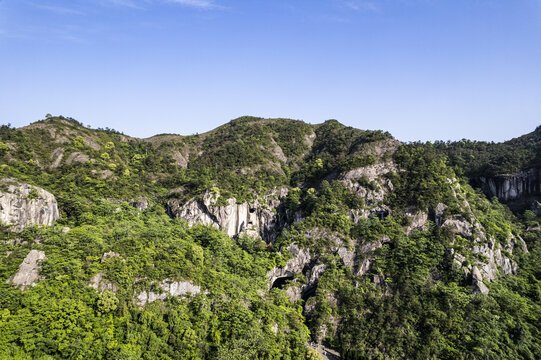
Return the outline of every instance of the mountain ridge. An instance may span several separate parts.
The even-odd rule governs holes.
[[[164,351],[169,358],[243,359],[247,358],[318,359],[317,349],[334,349],[345,359],[388,358],[536,358],[541,352],[539,338],[541,279],[541,226],[534,212],[514,209],[472,186],[473,162],[459,163],[461,153],[479,157],[479,163],[490,165],[510,149],[504,143],[492,157],[492,145],[471,143],[401,143],[384,131],[367,131],[346,127],[333,119],[317,125],[283,119],[240,118],[202,135],[181,136],[164,134],[147,139],[134,139],[111,129],[89,130],[74,120],[55,118],[21,129],[0,126],[0,173],[30,190],[22,192],[15,187],[0,187],[1,206],[7,217],[0,233],[0,326],[8,340],[0,343],[2,356],[44,356],[65,357],[156,358]],[[531,134],[513,142],[508,159],[530,159],[537,138]],[[44,226],[21,213],[39,214],[58,204],[58,215]],[[66,307],[77,321],[61,321]],[[39,334],[28,340],[23,329],[34,329]],[[46,193],[50,200],[40,203],[33,198]],[[55,326],[57,332],[44,331]]]

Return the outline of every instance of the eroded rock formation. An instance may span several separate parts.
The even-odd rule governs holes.
[[[283,214],[280,214],[279,207],[281,203],[281,199],[287,195],[288,189],[284,187],[268,193],[262,202],[257,200],[250,203],[237,204],[236,199],[232,198],[227,200],[227,204],[223,206],[217,206],[218,196],[210,192],[206,192],[201,199],[192,199],[185,203],[181,203],[179,200],[173,199],[168,202],[169,213],[173,216],[182,218],[191,224],[200,224],[214,226],[218,228],[230,236],[234,236],[244,233],[254,236],[259,236],[267,242],[273,242],[284,223]]]
[[[541,192],[541,169],[530,169],[530,170],[520,172],[516,174],[508,174],[491,177],[480,177],[479,179],[483,191],[491,196],[495,196],[502,201],[512,201],[528,195],[536,194]]]
[[[59,218],[59,215],[56,198],[50,193],[41,188],[20,182],[11,178],[0,179],[0,222],[7,225],[13,225],[12,230],[19,231],[27,226],[34,225],[50,225]]]

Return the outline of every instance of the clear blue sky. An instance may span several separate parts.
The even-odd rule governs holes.
[[[165,132],[188,134],[207,131],[238,116],[287,117],[317,123],[332,118],[359,128],[388,130],[399,140],[470,139],[502,141],[532,131],[541,121],[541,0],[124,0],[0,0],[0,122],[21,126],[42,118],[48,113],[70,116],[93,127],[111,127],[130,135],[143,137]]]

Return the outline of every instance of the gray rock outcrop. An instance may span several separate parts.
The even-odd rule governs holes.
[[[188,281],[172,281],[168,279],[164,279],[158,286],[163,292],[159,293],[155,293],[151,291],[143,291],[138,294],[137,299],[137,303],[139,306],[143,306],[149,303],[153,302],[157,300],[165,300],[168,295],[173,296],[195,295],[201,293],[201,286],[195,285]]]
[[[18,270],[16,274],[7,280],[14,284],[22,290],[24,290],[31,286],[35,286],[40,279],[42,278],[39,273],[41,267],[40,262],[46,258],[44,251],[35,250],[31,250],[20,265]]]
[[[496,244],[495,240],[491,238],[488,243],[480,244],[473,247],[473,253],[481,256],[487,261],[478,262],[479,269],[478,270],[485,280],[492,281],[496,279],[501,272],[502,275],[515,274],[518,270],[518,265],[512,260],[502,254],[502,250],[500,244]],[[510,247],[507,249],[513,251]]]
[[[474,266],[472,272],[472,281],[474,289],[474,292],[477,293],[487,294],[489,291],[488,287],[483,283],[483,278],[479,270],[476,266]]]
[[[471,238],[473,234],[473,226],[461,215],[456,215],[454,218],[445,220],[442,226],[447,227],[457,234],[466,238]]]
[[[416,230],[422,231],[426,230],[426,226],[425,226],[428,219],[428,214],[424,212],[421,211],[416,213],[412,211],[409,211],[405,214],[411,219],[411,223],[406,229],[406,234],[411,235],[415,229]]]
[[[101,264],[109,259],[117,257],[121,257],[121,255],[117,253],[110,251],[111,252],[104,253],[101,259]],[[123,261],[125,261],[124,259]]]
[[[249,203],[236,204],[236,199],[232,198],[227,200],[227,205],[223,206],[216,206],[219,195],[213,194],[207,191],[204,195],[202,199],[192,199],[184,204],[174,198],[168,202],[169,213],[173,216],[182,218],[190,224],[200,224],[214,226],[218,228],[230,236],[238,235],[243,233],[254,236],[259,236],[267,242],[273,242],[285,222],[278,210],[281,203],[281,199],[286,196],[288,192],[288,188],[280,188],[276,190],[268,193],[264,198],[263,202],[256,201]]]
[[[287,261],[286,265],[280,268],[276,267],[271,270],[267,273],[267,277],[269,280],[269,289],[273,285],[276,280],[280,278],[293,278],[296,273],[300,273],[304,271],[305,266],[309,264],[311,260],[311,256],[308,249],[303,249],[299,248],[296,244],[291,244],[287,249],[293,256],[293,258]]]
[[[27,226],[34,225],[50,225],[59,218],[59,215],[56,198],[50,193],[41,188],[20,182],[14,179],[6,178],[0,181],[0,222],[7,225],[13,225],[12,230],[19,231]]]
[[[355,259],[353,271],[356,276],[361,276],[369,272],[373,263],[375,259],[375,254],[376,250],[382,247],[384,243],[387,243],[391,241],[388,236],[384,235],[382,238],[376,241],[366,242],[359,246],[357,250],[357,258]]]
[[[522,171],[516,174],[512,174],[500,175],[492,177],[480,177],[479,181],[484,192],[492,196],[496,196],[500,200],[505,202],[515,200],[525,196],[541,192],[541,169],[531,169],[527,171]]]
[[[117,287],[110,281],[104,278],[104,273],[101,272],[97,274],[90,280],[90,282],[89,286],[95,289],[100,292],[107,290],[115,292],[117,292]]]
[[[133,200],[129,202],[131,206],[139,210],[144,210],[148,208],[149,206],[149,201],[144,198],[140,198],[136,200]]]
[[[351,170],[341,175],[339,179],[347,188],[354,192],[360,197],[364,199],[368,207],[374,207],[382,204],[387,193],[393,190],[393,185],[389,179],[385,177],[386,174],[397,171],[396,165],[393,163],[378,163],[376,164]]]

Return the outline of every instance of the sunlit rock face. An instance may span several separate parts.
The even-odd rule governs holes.
[[[35,225],[50,225],[59,218],[59,215],[56,198],[50,193],[41,188],[27,184],[19,182],[13,179],[5,178],[0,181],[0,221],[6,225],[12,225],[11,230],[15,231],[19,231],[28,226]]]
[[[14,284],[22,290],[24,290],[32,286],[35,286],[40,279],[42,278],[39,273],[41,267],[40,262],[46,259],[45,252],[36,250],[31,250],[20,265],[18,270],[16,274],[7,281]]]
[[[218,228],[230,236],[234,236],[245,233],[254,236],[259,236],[267,242],[273,242],[285,222],[278,210],[281,203],[281,199],[287,195],[288,189],[284,187],[268,193],[261,201],[257,200],[253,202],[247,203],[237,204],[236,199],[232,198],[227,200],[227,204],[222,206],[217,206],[217,195],[207,192],[203,195],[202,199],[192,199],[185,203],[181,203],[179,200],[173,199],[168,202],[169,213],[173,216],[182,218],[192,225],[199,224],[214,226]]]

